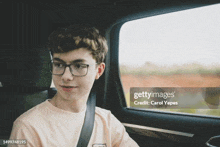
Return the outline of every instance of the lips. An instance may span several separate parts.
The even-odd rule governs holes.
[[[69,88],[73,88],[77,86],[62,86],[60,87]]]
[[[74,89],[78,87],[76,86],[71,86],[61,85],[61,89],[62,87],[63,91],[68,92],[72,91]]]

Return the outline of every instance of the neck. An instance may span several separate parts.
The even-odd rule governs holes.
[[[85,110],[86,106],[87,99],[85,100],[86,99],[71,100],[73,101],[59,98],[57,94],[50,100],[51,104],[52,104],[56,107],[61,109],[64,110],[75,113],[78,113],[84,110]]]

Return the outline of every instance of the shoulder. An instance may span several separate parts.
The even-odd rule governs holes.
[[[95,110],[95,114],[98,115],[111,115],[111,111],[109,110],[104,109],[99,107],[96,107]]]
[[[104,119],[110,120],[111,119],[113,115],[110,110],[108,110],[98,107],[96,107],[95,112],[96,117],[100,117]]]
[[[101,121],[103,124],[104,122],[104,125],[109,131],[111,138],[111,142],[112,146],[119,146],[134,147],[138,147],[138,145],[133,141],[135,140],[131,139],[124,126],[111,112],[112,111],[107,110],[102,108],[96,107],[96,121],[102,120]],[[97,117],[98,116],[100,117]]]
[[[103,120],[101,121],[106,121],[107,123],[108,124],[112,127],[118,127],[118,126],[122,127],[122,123],[112,114],[110,110],[108,110],[98,107],[97,106],[95,112],[96,116],[96,120],[97,119],[101,118]]]
[[[28,123],[32,123],[31,124],[39,122],[39,118],[42,117],[42,113],[41,110],[44,109],[45,109],[45,102],[43,102],[39,104],[30,109],[19,116],[14,122],[14,124]]]

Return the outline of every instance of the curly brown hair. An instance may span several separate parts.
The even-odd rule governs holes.
[[[85,48],[89,50],[94,58],[98,64],[102,62],[103,62],[108,50],[107,42],[105,38],[105,37],[100,34],[99,30],[94,27],[91,27],[87,25],[72,25],[63,28],[59,28],[51,33],[48,38],[48,42],[46,46],[49,50],[49,52],[50,50],[52,57],[54,53],[63,53],[71,51],[77,49],[81,48]]]

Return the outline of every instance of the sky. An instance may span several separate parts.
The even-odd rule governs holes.
[[[150,62],[159,65],[181,65],[187,63],[191,63],[196,62],[205,65],[220,64],[220,4],[216,4],[218,5],[213,5],[204,7],[181,11],[172,13],[155,16],[132,21],[125,23],[122,27],[120,32],[119,41],[119,64],[140,66],[147,62]]]

